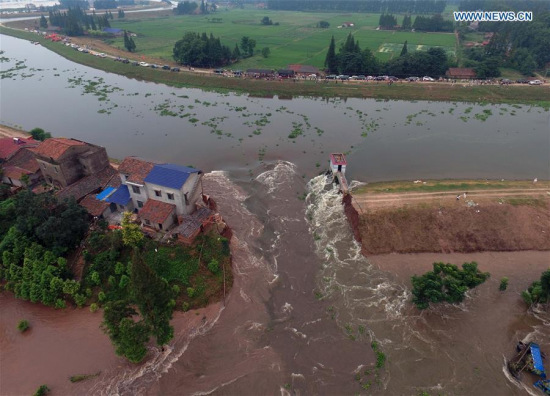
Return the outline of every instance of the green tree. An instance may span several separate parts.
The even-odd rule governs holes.
[[[261,24],[264,25],[272,25],[273,23],[271,19],[267,16],[264,16],[261,21]]]
[[[326,68],[329,73],[333,73],[337,72],[338,65],[338,61],[335,50],[335,43],[334,36],[332,36],[328,51],[325,60],[324,64]]]
[[[405,41],[401,52],[400,55],[401,56],[403,56],[407,54],[408,52],[407,45],[408,41]]]
[[[105,332],[110,338],[115,347],[115,353],[120,356],[124,356],[132,362],[137,363],[141,361],[145,356],[147,351],[145,345],[148,341],[150,337],[150,328],[142,321],[135,322],[132,318],[138,313],[132,308],[131,308],[127,301],[118,300],[107,303],[104,308],[104,319],[102,323],[102,327]]]
[[[507,289],[508,285],[508,283],[509,279],[507,277],[503,277],[500,282],[499,286],[499,290],[501,291],[505,291]]]
[[[241,53],[237,44],[236,43],[234,50],[233,49],[232,59],[233,59],[237,60],[241,58]]]
[[[132,295],[146,324],[151,328],[151,332],[155,337],[158,345],[164,345],[173,338],[173,328],[170,324],[175,303],[172,289],[166,281],[158,276],[145,262],[139,251],[135,250],[132,259],[131,282]]]
[[[143,243],[144,235],[141,231],[140,227],[136,224],[131,221],[131,216],[132,216],[130,212],[125,212],[121,223],[122,229],[123,241],[124,245],[132,247],[139,247]]]
[[[134,40],[128,34],[126,30],[124,32],[124,46],[126,49],[126,50],[130,52],[134,52],[136,48],[136,46]]]
[[[30,132],[31,136],[36,140],[43,141],[49,138],[51,138],[51,134],[50,133],[46,133],[42,128],[33,128]]]
[[[48,385],[41,385],[34,394],[33,396],[44,396],[51,391],[50,390],[47,386]]]
[[[118,12],[118,17],[119,19],[123,19],[125,16],[124,10],[123,9],[119,9]]]
[[[428,308],[430,303],[436,303],[444,301],[450,303],[458,303],[463,301],[465,292],[469,289],[473,288],[482,283],[489,277],[489,273],[481,273],[477,267],[477,263],[472,262],[470,263],[464,263],[461,270],[456,265],[440,263],[433,263],[434,269],[421,276],[414,276],[411,278],[413,287],[412,292],[413,297],[412,301],[420,310]]]
[[[534,304],[543,303],[548,303],[550,300],[550,269],[542,273],[540,280],[535,281],[530,285],[528,289],[522,292],[522,297],[526,303],[530,306]]]
[[[251,39],[247,36],[243,36],[241,39],[241,48],[244,53],[247,54],[248,57],[253,56],[254,50],[255,45],[256,47],[256,41],[253,39]]]
[[[48,27],[48,23],[44,15],[42,15],[40,19],[40,27],[44,29],[46,29]]]
[[[318,22],[317,26],[324,29],[329,28],[330,24],[329,22],[323,20],[323,21]]]
[[[412,26],[411,17],[410,15],[406,15],[404,18],[402,25],[402,29],[405,30],[411,30]]]
[[[270,54],[270,48],[268,47],[264,47],[261,52],[263,57],[266,58],[268,58]]]

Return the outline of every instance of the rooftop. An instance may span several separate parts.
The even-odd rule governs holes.
[[[84,207],[90,215],[95,216],[100,216],[109,206],[108,202],[101,201],[97,199],[92,195],[88,195],[80,202],[80,206]]]
[[[291,64],[286,68],[292,70],[298,73],[312,73],[314,74],[319,73],[319,69],[315,67],[310,65],[295,64]]]
[[[13,138],[7,137],[0,139],[0,159],[5,160],[9,159],[13,155],[22,148],[32,147],[36,147],[41,143],[31,138]]]
[[[193,214],[189,215],[183,216],[181,225],[177,226],[177,232],[183,236],[189,238],[195,234],[200,228],[207,219],[215,213],[213,211],[205,207],[198,208]]]
[[[61,138],[50,138],[41,143],[39,147],[36,152],[41,156],[57,160],[66,153],[67,150],[74,146],[83,146],[87,143],[73,139]]]
[[[331,163],[334,165],[347,165],[347,163],[344,154],[340,153],[332,153],[331,155],[330,153]]]
[[[73,197],[78,201],[87,195],[96,191],[108,185],[117,184],[111,182],[116,181],[116,170],[110,166],[93,175],[87,176],[70,185],[57,193],[58,198],[62,199],[66,198]]]
[[[476,73],[474,69],[472,68],[449,68],[446,73],[447,76],[465,76],[472,77],[472,78],[476,77]]]
[[[126,157],[120,165],[119,164],[118,171],[127,176],[127,181],[132,183],[143,184],[144,180],[149,173],[153,168],[155,164],[151,162],[135,157]]]
[[[157,224],[165,223],[164,222],[167,218],[174,213],[175,213],[176,207],[175,205],[159,201],[149,198],[139,213],[140,218],[144,220],[148,220],[152,223]]]
[[[200,171],[193,168],[172,164],[157,164],[153,168],[144,180],[146,182],[169,188],[180,189],[186,182],[190,174],[195,173],[200,173]]]
[[[111,203],[115,203],[124,206],[128,204],[128,203],[131,199],[128,187],[127,185],[122,185],[104,200],[107,202]]]

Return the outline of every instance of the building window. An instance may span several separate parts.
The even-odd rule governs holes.
[[[163,228],[162,224],[160,222],[158,225],[160,230],[164,229]]]
[[[167,196],[169,200],[174,200],[174,194],[172,193],[167,193]]]
[[[154,190],[155,194],[155,196],[159,197],[163,197],[162,196],[161,190]]]
[[[146,225],[150,225],[150,221],[146,219],[144,219],[144,221]]]
[[[134,186],[132,186],[132,189],[135,194],[140,194],[140,187]]]
[[[142,208],[144,206],[143,202],[138,200],[137,202],[138,208]]]

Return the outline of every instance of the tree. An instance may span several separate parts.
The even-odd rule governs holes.
[[[201,0],[200,11],[201,14],[207,14],[208,12],[206,5],[204,0]]]
[[[261,51],[261,53],[264,58],[268,58],[268,57],[270,54],[270,48],[268,47],[264,47]]]
[[[131,221],[131,216],[132,216],[130,212],[124,212],[123,217],[121,224],[122,228],[123,240],[124,245],[132,247],[140,247],[143,242],[144,236],[139,226]]]
[[[125,16],[124,10],[123,9],[119,9],[118,12],[118,17],[119,19],[123,19]]]
[[[332,36],[328,51],[325,60],[324,64],[326,68],[329,73],[333,73],[337,72],[338,62],[338,61],[335,50],[335,43],[334,36]]]
[[[127,51],[131,52],[135,51],[136,47],[135,43],[132,38],[132,37],[129,36],[126,30],[124,32],[124,45],[127,50]]]
[[[151,333],[155,336],[158,346],[163,345],[173,338],[173,327],[169,325],[175,304],[173,292],[167,281],[159,277],[145,262],[137,248],[134,252],[132,260],[131,279],[133,297],[146,324],[151,329]]]
[[[182,39],[177,41],[173,50],[173,56],[176,61],[181,64],[200,67],[219,67],[230,63],[232,58],[231,50],[226,46],[222,45],[219,38],[215,38],[212,34],[208,36],[204,33],[200,35],[197,33],[189,32],[184,35]]]
[[[400,54],[400,56],[404,56],[405,55],[408,53],[407,45],[408,41],[404,41],[406,42],[404,44],[402,50]]]
[[[232,54],[232,59],[233,59],[237,60],[241,58],[241,53],[237,44],[236,44]]]
[[[50,133],[46,133],[42,128],[33,128],[30,132],[31,136],[36,140],[43,141],[49,138],[51,138],[51,134]]]
[[[550,269],[542,273],[540,280],[535,281],[530,285],[528,289],[522,292],[522,297],[526,303],[530,306],[534,304],[543,303],[548,303],[550,300]]]
[[[413,288],[412,293],[413,296],[412,301],[420,310],[428,308],[430,303],[446,302],[451,303],[459,303],[463,301],[465,292],[469,289],[473,288],[482,283],[490,276],[489,273],[481,273],[477,267],[477,263],[473,262],[469,263],[464,263],[461,270],[456,265],[440,263],[433,263],[434,269],[421,276],[413,276],[411,280]]]
[[[323,20],[323,21],[318,22],[317,27],[322,28],[324,29],[329,28],[330,24],[329,22]]]
[[[402,29],[405,30],[411,30],[412,26],[411,17],[410,15],[406,15],[404,18],[402,25]]]
[[[191,14],[195,13],[196,9],[198,8],[198,4],[195,2],[186,1],[182,2],[178,2],[178,4],[174,11],[176,14],[181,15]]]
[[[273,23],[271,19],[267,16],[264,16],[261,21],[261,24],[264,25],[273,25]]]
[[[44,29],[46,29],[48,27],[48,23],[44,15],[42,15],[40,19],[40,27]]]

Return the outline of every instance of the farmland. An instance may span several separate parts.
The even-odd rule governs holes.
[[[323,66],[331,35],[335,37],[337,46],[344,41],[348,34],[352,33],[362,48],[368,47],[381,60],[387,60],[399,55],[404,42],[408,40],[408,50],[412,51],[436,46],[443,47],[450,55],[454,55],[456,42],[454,34],[448,33],[432,33],[385,31],[377,30],[379,14],[312,13],[247,9],[221,9],[213,15],[172,15],[169,10],[160,12],[156,15],[129,15],[123,20],[114,19],[110,24],[114,27],[124,29],[136,33],[137,55],[144,55],[166,60],[172,60],[172,50],[175,42],[181,38],[185,32],[211,33],[232,49],[239,43],[242,36],[248,36],[257,42],[255,56],[242,60],[233,66],[234,69],[244,69],[252,67],[269,68],[282,68],[291,63],[310,64],[319,67]],[[263,26],[259,21],[266,15],[277,25]],[[260,50],[268,46],[272,52],[268,58],[261,57]],[[329,21],[330,27],[326,29],[315,27],[320,20]],[[113,39],[111,44],[122,49],[124,44],[122,38]],[[350,28],[338,28],[343,22],[351,22],[355,25]],[[212,23],[213,18],[220,18],[222,23]],[[398,16],[398,22],[401,23],[403,16]]]

